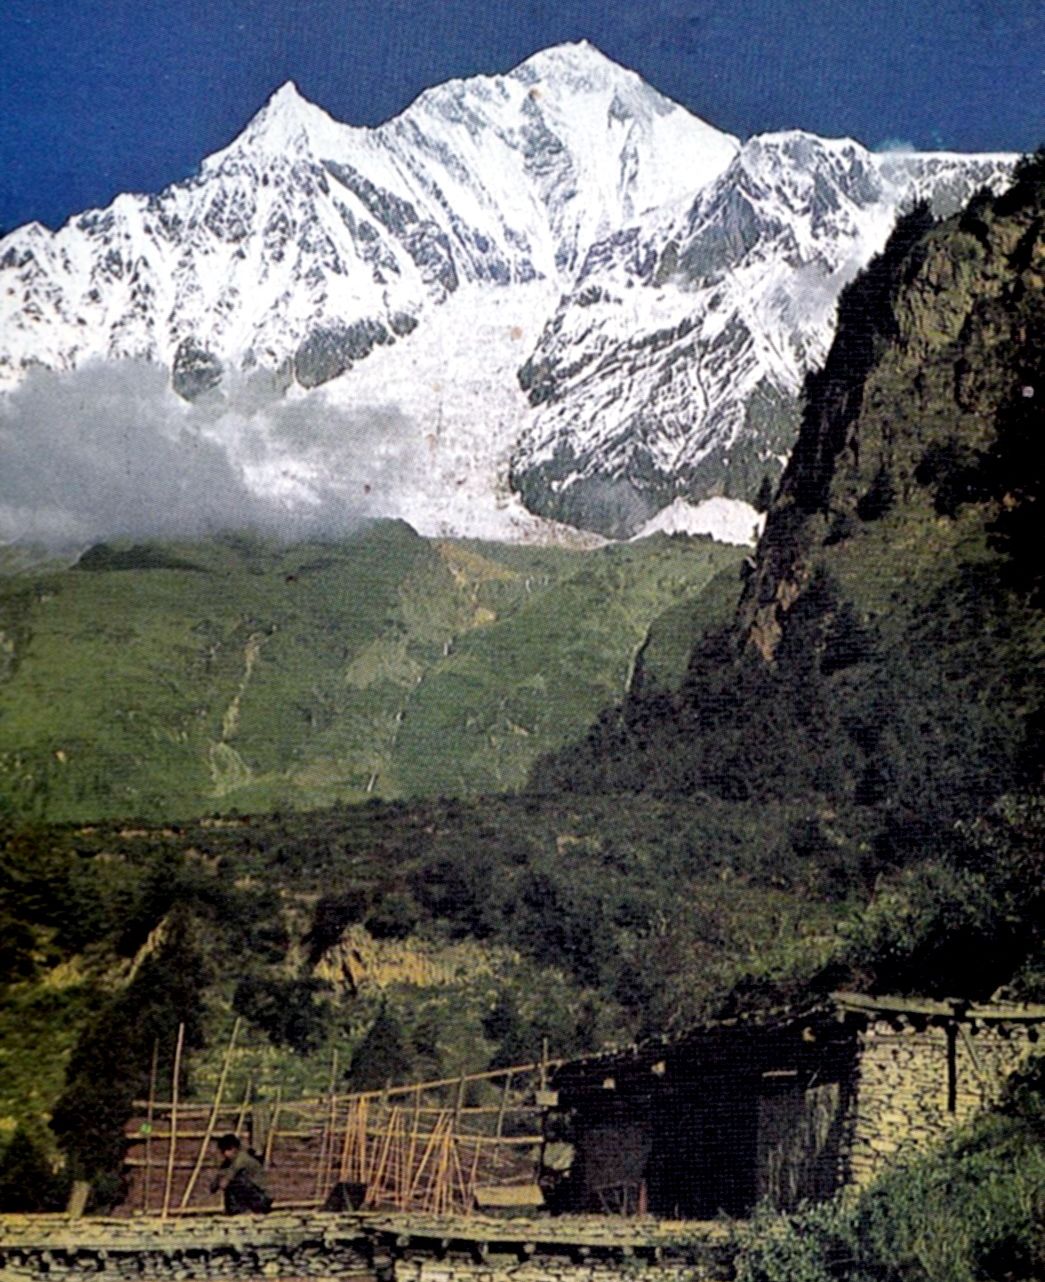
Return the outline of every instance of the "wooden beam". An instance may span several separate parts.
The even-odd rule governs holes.
[[[838,991],[831,994],[832,999],[839,1007],[856,1012],[950,1017],[961,1019],[1002,1020],[1009,1022],[1045,1023],[1045,1004],[967,1003],[959,999],[943,1001],[924,998],[897,996],[875,996],[845,991]]]

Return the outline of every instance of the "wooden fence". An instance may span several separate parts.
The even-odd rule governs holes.
[[[328,1094],[299,1099],[261,1098],[249,1086],[241,1100],[224,1099],[228,1054],[212,1102],[140,1101],[126,1129],[129,1190],[123,1213],[189,1214],[222,1209],[222,1195],[209,1192],[219,1161],[214,1138],[232,1131],[264,1161],[269,1189],[276,1207],[322,1208],[340,1184],[342,1193],[365,1207],[434,1213],[469,1213],[485,1189],[532,1191],[541,1151],[541,1093],[552,1062],[548,1061],[347,1095],[336,1091],[336,1062]]]

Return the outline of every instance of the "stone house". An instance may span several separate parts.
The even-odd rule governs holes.
[[[613,1053],[569,1061],[554,1072],[548,1128],[558,1146],[573,1146],[569,1172],[551,1178],[553,1200],[563,1209],[694,1219],[746,1215],[761,1201],[786,1211],[804,1200],[821,1200],[848,1184],[865,1184],[896,1159],[933,1145],[954,1125],[996,1102],[1006,1081],[1033,1053],[1045,1019],[1045,1007],[969,1003],[838,993],[820,1007],[721,1021]]]

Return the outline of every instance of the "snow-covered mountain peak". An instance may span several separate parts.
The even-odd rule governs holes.
[[[321,155],[325,152],[342,150],[353,134],[361,132],[334,120],[326,111],[303,96],[293,80],[288,80],[276,90],[238,136],[226,147],[206,159],[201,167],[204,172],[218,168],[228,159],[245,155],[288,156],[299,154]]]
[[[93,361],[139,360],[165,365],[181,413],[208,413],[271,395],[264,412],[229,410],[211,430],[254,490],[278,497],[359,479],[361,424],[376,456],[383,423],[412,463],[390,479],[385,514],[401,515],[428,532],[518,532],[536,522],[520,508],[614,536],[649,527],[665,507],[670,528],[702,528],[690,507],[711,498],[718,538],[736,511],[746,539],[750,514],[741,504],[778,472],[795,433],[795,401],[803,374],[824,358],[839,289],[885,241],[898,209],[925,197],[945,211],[981,184],[1004,182],[1008,158],[872,154],[850,139],[827,140],[795,129],[741,141],[710,126],[584,41],[543,50],[504,74],[457,79],[425,91],[401,114],[372,129],[339,123],[287,81],[227,147],[204,160],[198,176],[153,195],[121,195],[108,208],[78,214],[56,234],[32,223],[0,241],[0,388],[16,388],[39,366],[70,373]]]
[[[297,119],[314,111],[321,110],[301,93],[295,81],[290,78],[273,92],[261,113],[270,121],[285,118]]]
[[[611,59],[588,40],[566,42],[540,50],[526,59],[509,73],[511,77],[529,85],[545,82],[568,88],[574,91],[639,86],[648,94],[663,97],[636,73]]]

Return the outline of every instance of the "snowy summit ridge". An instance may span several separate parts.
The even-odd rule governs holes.
[[[185,406],[220,400],[240,378],[261,379],[290,401],[309,400],[318,422],[340,410],[392,421],[413,462],[368,502],[429,532],[531,537],[546,518],[616,537],[655,527],[657,512],[671,508],[671,528],[704,498],[747,499],[782,466],[796,429],[795,400],[802,378],[827,352],[838,291],[884,242],[899,209],[919,197],[953,209],[979,185],[1004,183],[1013,158],[870,153],[857,143],[789,131],[741,141],[711,127],[585,42],[540,51],[507,74],[456,80],[425,90],[403,113],[373,129],[344,125],[284,83],[231,144],[204,160],[197,176],[155,195],[121,195],[105,210],[86,211],[55,233],[31,223],[0,241],[0,387],[15,389],[35,366],[68,373],[89,362],[134,359],[163,365]],[[280,436],[262,415],[232,428],[216,413],[208,430],[254,488],[308,503],[318,483],[336,486],[349,443],[323,434]]]

